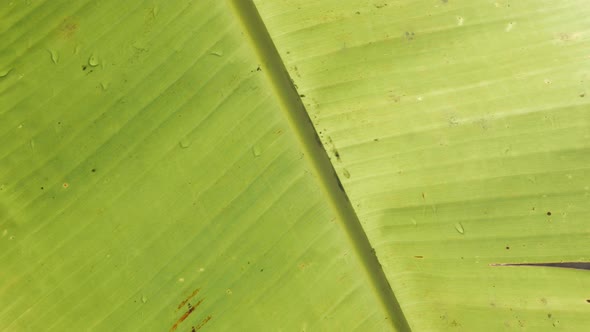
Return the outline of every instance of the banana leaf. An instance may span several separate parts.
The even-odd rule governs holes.
[[[118,1],[17,0],[0,2],[0,331],[453,331],[549,330],[584,331],[590,322],[590,249],[586,246],[590,228],[590,68],[590,7],[583,1],[351,0]]]

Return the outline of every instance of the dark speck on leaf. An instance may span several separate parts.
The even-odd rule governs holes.
[[[336,150],[334,150],[334,154],[337,159],[340,159],[340,155],[338,151]]]
[[[94,173],[96,172],[96,169],[94,168],[90,171]]]
[[[549,210],[547,213],[547,216],[551,216],[552,214]]]
[[[265,269],[260,269],[260,272],[263,272],[264,270]]]
[[[86,65],[82,65],[82,69],[84,72],[87,68],[87,66]]]
[[[506,246],[505,249],[508,250],[511,248],[508,246]]]
[[[589,303],[590,303],[590,299],[587,299],[586,302]]]

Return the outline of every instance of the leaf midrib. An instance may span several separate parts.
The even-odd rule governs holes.
[[[311,167],[326,197],[339,217],[340,224],[347,235],[352,247],[361,263],[365,273],[392,325],[397,331],[410,331],[409,325],[404,315],[382,267],[353,207],[327,154],[299,95],[254,3],[250,0],[230,0],[234,13],[245,31],[251,46],[254,50],[261,63],[261,68],[265,74],[287,120],[303,150],[304,156]]]

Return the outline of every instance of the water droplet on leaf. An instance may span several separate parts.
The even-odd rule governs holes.
[[[252,149],[252,152],[255,157],[259,157],[261,155],[261,151],[260,147],[256,146],[255,145]]]
[[[99,65],[99,62],[97,57],[94,54],[90,56],[88,60],[88,64],[93,67],[95,67]]]
[[[456,229],[458,233],[463,234],[465,233],[463,232],[465,232],[463,227],[461,223],[456,223],[455,225],[455,229]]]
[[[54,50],[48,50],[48,51],[50,54],[51,59],[54,64],[57,64],[59,61],[59,54]]]
[[[179,146],[184,149],[188,148],[189,146],[190,148],[191,142],[191,141],[186,138],[182,139],[179,143]]]
[[[141,300],[142,303],[146,303],[147,301],[147,297],[144,295],[142,295]]]
[[[0,78],[5,77],[12,71],[12,68],[9,68],[5,69],[0,69]]]
[[[350,174],[348,170],[347,169],[343,169],[343,176],[346,178],[350,178],[351,175]]]

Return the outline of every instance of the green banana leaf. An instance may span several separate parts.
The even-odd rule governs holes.
[[[0,6],[0,331],[584,331],[590,323],[590,225],[590,7],[585,1],[391,0],[231,0],[120,1],[6,0]]]

